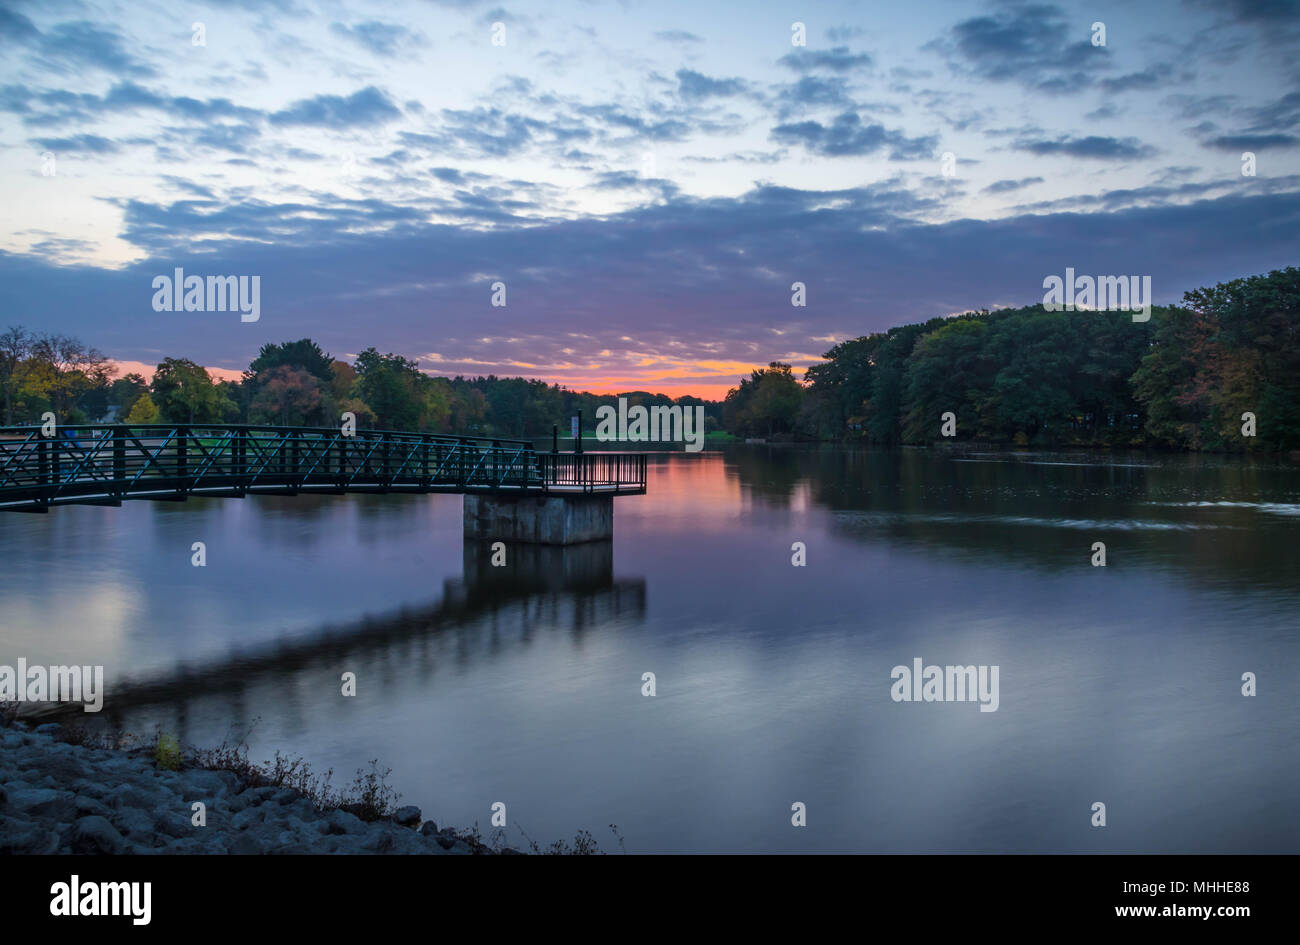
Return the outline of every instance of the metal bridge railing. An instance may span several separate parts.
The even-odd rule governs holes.
[[[538,454],[527,441],[384,431],[359,431],[347,437],[336,428],[292,428],[238,425],[60,425],[51,436],[43,436],[40,427],[0,427],[0,508],[42,511],[54,503],[118,503],[125,498],[182,499],[190,495],[241,495],[252,493],[433,491],[466,492],[645,491],[645,463],[618,463],[612,454]]]

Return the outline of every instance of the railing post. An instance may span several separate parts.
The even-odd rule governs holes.
[[[429,436],[426,434],[422,434],[420,451],[421,459],[419,478],[421,482],[421,487],[426,490],[431,486],[431,473],[429,463]]]
[[[175,432],[176,436],[177,473],[178,483],[177,491],[183,493],[187,490],[185,482],[188,475],[188,458],[187,449],[189,433],[188,428],[178,427]]]
[[[347,448],[346,444],[349,438],[345,436],[340,436],[340,440],[337,449],[337,461],[338,465],[337,474],[337,483],[340,488],[344,487],[346,480],[346,452]]]
[[[125,449],[126,431],[123,426],[115,426],[112,433],[113,449],[113,476],[115,489],[119,495],[125,495],[126,465]]]
[[[292,438],[291,459],[292,473],[296,486],[302,483],[302,474],[300,452],[300,437],[296,432],[291,434]]]
[[[462,438],[458,438],[457,442],[458,464],[458,484],[462,489],[466,484],[465,453],[466,441]]]
[[[42,487],[41,491],[44,498],[49,498],[44,495],[46,486],[50,484],[49,438],[40,435],[37,441],[37,450],[38,484]]]
[[[492,444],[491,480],[494,484],[497,482],[498,470],[498,465],[499,441],[493,439]]]

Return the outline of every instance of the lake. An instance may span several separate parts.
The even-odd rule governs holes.
[[[613,542],[562,549],[508,548],[506,568],[492,567],[487,549],[462,546],[459,496],[301,496],[57,508],[49,514],[0,516],[3,662],[104,664],[107,708],[93,722],[146,734],[158,729],[207,747],[246,731],[254,758],[297,753],[341,784],[377,758],[397,792],[441,825],[488,828],[494,801],[508,805],[507,841],[549,843],[588,829],[606,851],[618,851],[614,823],[629,852],[1300,852],[1300,819],[1294,815],[1300,694],[1300,561],[1293,544],[1300,519],[1300,467],[1281,460],[1151,454],[892,451],[742,445],[705,453],[651,453],[647,495],[616,499]],[[998,710],[983,713],[975,702],[894,701],[892,669],[923,664],[999,667]],[[357,674],[357,696],[340,695],[341,673]],[[793,803],[806,804],[807,827],[791,826]],[[206,543],[206,568],[190,565],[196,541]],[[1106,827],[1091,826],[1093,803],[1106,804]],[[1241,694],[1246,672],[1257,675],[1257,696]],[[1094,542],[1105,543],[1106,567],[1093,566]],[[793,543],[803,542],[806,565],[792,566]],[[643,696],[643,673],[654,673],[655,696]]]

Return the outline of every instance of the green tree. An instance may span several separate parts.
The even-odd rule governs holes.
[[[153,398],[157,405],[163,422],[178,423],[203,423],[222,422],[229,410],[235,409],[235,405],[219,390],[206,370],[189,359],[166,358],[157,366],[152,383]]]

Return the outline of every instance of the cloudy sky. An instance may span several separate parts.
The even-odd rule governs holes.
[[[586,390],[645,389],[719,396],[751,367],[779,358],[806,367],[836,341],[935,315],[1041,301],[1044,276],[1065,273],[1151,275],[1156,302],[1176,301],[1185,289],[1300,262],[1300,4],[1286,0],[1048,3],[941,0],[905,3],[553,2],[501,6],[476,0],[99,2],[0,2],[0,323],[75,334],[126,364],[186,356],[214,368],[242,369],[263,343],[310,336],[344,359],[369,345],[414,357],[430,372],[532,376]],[[261,276],[261,320],[243,324],[235,313],[153,311],[152,279],[179,266],[188,274]],[[791,306],[793,282],[806,284],[807,306]],[[490,304],[495,281],[506,283],[506,306]],[[1255,176],[1242,175],[1245,151],[1255,154]]]

